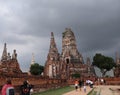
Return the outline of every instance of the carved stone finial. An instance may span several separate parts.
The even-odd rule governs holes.
[[[10,60],[11,58],[10,53],[8,53],[7,60]]]
[[[12,59],[17,59],[17,55],[16,50],[13,50]]]

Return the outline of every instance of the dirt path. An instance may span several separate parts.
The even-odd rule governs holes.
[[[80,92],[79,88],[76,92],[76,90],[68,92],[69,93],[62,94],[65,95],[86,95],[93,89],[87,86],[86,88],[86,92],[84,92],[83,87]]]
[[[120,86],[104,85],[99,85],[101,86],[93,86],[97,88],[94,88],[99,92],[100,90],[100,95],[120,95],[120,91],[117,90],[120,89]],[[62,94],[65,95],[86,95],[93,89],[89,87],[85,88],[87,89],[85,93],[82,87],[81,91],[79,90],[76,91],[76,90],[68,92],[69,93]]]
[[[117,90],[120,89],[120,86],[100,86],[98,87],[102,90],[101,91],[100,95],[107,95],[105,94],[110,95],[120,95],[120,92]]]

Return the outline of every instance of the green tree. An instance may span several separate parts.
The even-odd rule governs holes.
[[[71,75],[73,76],[71,77],[76,78],[80,78],[80,74],[78,73],[76,73]]]
[[[37,63],[36,63],[32,65],[31,65],[30,69],[30,73],[33,75],[39,75],[43,72],[44,68],[44,66],[42,66]]]
[[[97,53],[93,58],[93,65],[99,68],[102,74],[102,76],[105,76],[106,72],[111,70],[112,68],[116,66],[115,62],[114,62],[113,58],[105,56],[101,54]]]

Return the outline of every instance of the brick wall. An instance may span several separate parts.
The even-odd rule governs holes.
[[[58,87],[62,87],[68,85],[66,81],[67,80],[61,79],[51,79],[39,77],[32,77],[28,76],[30,77],[23,77],[15,78],[11,78],[12,82],[12,83],[15,88],[16,95],[19,95],[20,91],[20,87],[26,79],[27,80],[28,80],[30,84],[32,84],[34,88],[34,92],[38,92],[49,89],[53,89]],[[0,91],[2,87],[6,82],[6,79],[8,78],[0,78]]]
[[[39,92],[45,90],[52,89],[65,86],[70,85],[75,83],[73,82],[77,79],[64,80],[66,79],[53,79],[45,78],[38,76],[39,77],[33,76],[25,76],[23,77],[17,77],[11,78],[13,86],[15,87],[16,95],[19,95],[20,91],[20,87],[26,79],[27,80],[28,80],[30,84],[32,84],[34,87],[34,92]],[[120,77],[117,78],[113,77],[115,78],[111,77],[113,78],[102,78],[106,80],[106,84],[109,85],[120,85]],[[0,77],[0,91],[2,87],[6,82],[6,79],[11,77]],[[84,81],[88,79],[92,80],[95,84],[97,80],[97,78],[93,78],[93,77],[91,78],[83,78]]]

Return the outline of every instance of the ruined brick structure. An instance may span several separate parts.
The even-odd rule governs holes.
[[[54,77],[55,77],[59,75],[60,67],[60,54],[58,52],[58,48],[57,50],[56,44],[54,39],[54,35],[52,31],[51,36],[50,45],[49,52],[47,57],[47,61],[45,65],[45,71],[44,72],[45,76]]]
[[[120,58],[118,52],[116,54],[116,67],[114,71],[114,74],[116,77],[120,77]]]
[[[19,64],[17,60],[17,55],[16,50],[13,50],[13,53],[11,57],[10,53],[7,53],[7,49],[6,44],[5,42],[4,47],[2,55],[0,62],[0,73],[1,77],[3,75],[12,75],[12,76],[16,74],[21,74],[22,72],[19,66]]]
[[[71,29],[66,28],[62,35],[62,52],[60,55],[56,46],[56,45],[53,32],[51,34],[50,47],[49,51],[45,65],[44,75],[49,77],[51,78],[55,78],[53,77],[58,78],[56,77],[61,78],[71,78],[73,74],[80,74],[82,76],[86,77],[91,76],[95,76],[94,69],[90,62],[90,60],[88,57],[86,64],[84,64],[83,58],[81,54],[79,52],[77,48],[75,36]]]

